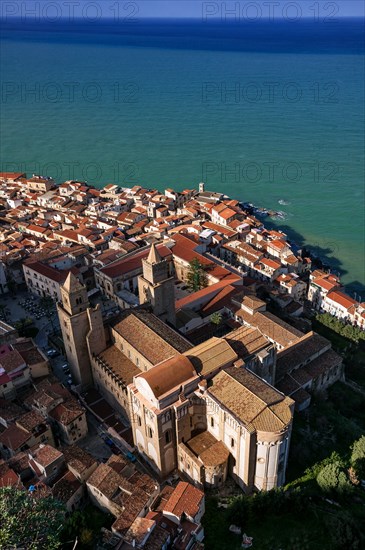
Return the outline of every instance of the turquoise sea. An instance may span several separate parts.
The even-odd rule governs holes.
[[[296,43],[279,33],[247,33],[242,29],[225,36],[200,32],[198,27],[177,32],[140,27],[122,35],[105,27],[29,28],[14,24],[3,28],[1,44],[1,117],[0,170],[17,170],[54,176],[57,180],[80,179],[99,185],[114,182],[124,186],[139,184],[163,190],[166,186],[178,189],[195,187],[203,180],[211,190],[221,190],[233,197],[272,209],[283,211],[285,219],[274,222],[288,232],[297,243],[309,246],[322,257],[326,257],[334,270],[342,273],[342,280],[353,291],[364,292],[364,53],[360,44],[361,31],[355,25],[328,38],[319,32],[304,33]]]

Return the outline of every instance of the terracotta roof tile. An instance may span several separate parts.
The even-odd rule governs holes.
[[[271,345],[258,329],[247,327],[241,327],[229,333],[224,337],[240,358],[245,358],[262,349]]]
[[[221,338],[213,337],[196,346],[184,354],[188,357],[198,373],[201,375],[205,376],[217,369],[232,365],[237,358],[237,354],[232,348],[227,341]]]
[[[32,451],[33,458],[36,462],[44,467],[47,467],[55,461],[59,459],[63,456],[63,453],[59,451],[50,445],[46,444],[45,445],[41,444],[36,450]]]
[[[149,253],[149,249],[141,251],[133,254],[133,255],[120,259],[105,267],[100,270],[102,273],[111,278],[122,276],[123,274],[127,274],[137,269],[142,269],[142,259],[146,259]],[[157,246],[159,253],[164,259],[170,257],[171,253],[170,249],[161,244]]]
[[[133,377],[141,372],[139,368],[118,349],[117,346],[114,345],[107,348],[98,356],[126,386],[133,382]]]
[[[197,514],[202,501],[204,500],[204,492],[189,483],[180,481],[172,494],[166,504],[164,510],[171,513],[180,518],[184,513],[190,517],[194,518]]]
[[[58,405],[48,413],[52,418],[64,425],[68,425],[80,416],[86,412],[84,410],[75,399],[71,399]]]
[[[18,449],[27,443],[27,441],[31,439],[31,434],[27,431],[19,427],[14,424],[12,424],[0,434],[0,443],[14,451]]]
[[[352,298],[346,294],[340,291],[331,291],[327,296],[327,300],[331,300],[345,308],[348,309],[357,304],[357,301]]]
[[[159,364],[152,369],[139,375],[138,379],[143,378],[149,385],[156,398],[160,397],[170,390],[185,383],[196,375],[196,373],[191,361],[186,357],[182,355],[177,355]]]
[[[203,463],[205,467],[217,466],[225,463],[228,459],[230,452],[224,444],[223,442],[219,441],[208,431],[204,431],[191,439],[185,444]]]
[[[145,311],[130,311],[125,312],[123,318],[113,329],[124,338],[140,353],[150,362],[154,365],[179,353],[185,352],[192,347],[191,344],[175,331],[169,327],[155,316],[146,312]],[[143,333],[143,338],[140,337]]]
[[[86,470],[92,467],[96,462],[94,457],[84,450],[76,445],[71,445],[73,446],[68,446],[63,449],[65,460],[77,473],[82,474]]]
[[[69,470],[65,475],[54,484],[52,492],[54,498],[66,504],[75,493],[80,490],[82,486],[80,482],[76,478]]]
[[[276,379],[279,380],[284,377],[286,373],[291,371],[301,365],[305,364],[307,360],[309,360],[311,356],[317,355],[329,349],[331,346],[330,342],[325,338],[313,332],[309,332],[301,337],[298,341],[278,353],[277,358]]]
[[[246,369],[242,368],[231,367],[220,372],[213,380],[212,385],[207,391],[220,402],[240,420],[246,426],[249,431],[253,430],[274,432],[283,430],[288,426],[292,418],[292,414],[290,408],[292,401],[283,395],[261,379]]]
[[[21,483],[20,479],[13,469],[11,469],[7,464],[3,463],[2,465],[0,461],[0,488],[7,487],[18,487],[20,488],[22,484]]]

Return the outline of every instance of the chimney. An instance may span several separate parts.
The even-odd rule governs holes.
[[[245,365],[245,363],[242,358],[240,358],[236,361],[235,361],[233,366],[237,368],[243,368]]]

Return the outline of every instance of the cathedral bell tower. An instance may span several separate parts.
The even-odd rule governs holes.
[[[63,286],[61,286],[61,291],[62,303],[65,310],[70,316],[86,311],[87,307],[89,307],[89,304],[86,287],[80,283],[78,279],[70,272]]]
[[[88,335],[93,335],[92,344],[93,351],[97,352],[105,348],[105,337],[101,311],[99,305],[94,308],[90,308],[86,287],[80,283],[78,279],[70,272],[65,282],[61,288],[61,295],[62,303],[57,305],[57,309],[67,358],[74,383],[82,386],[83,389],[90,387],[93,382],[90,359],[88,344]]]
[[[176,321],[175,314],[175,302],[174,277],[169,275],[169,268],[167,260],[163,259],[159,253],[155,244],[153,242],[147,259],[142,259],[143,273],[138,279],[138,288],[140,304],[146,303],[150,303],[154,314],[162,320],[168,322],[174,326]]]

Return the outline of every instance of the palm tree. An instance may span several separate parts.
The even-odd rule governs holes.
[[[16,328],[19,334],[19,336],[26,336],[27,331],[32,324],[33,324],[33,320],[28,317],[24,317],[19,319],[20,320],[15,323],[15,328]]]
[[[10,293],[13,297],[16,293],[17,287],[17,284],[10,274],[7,279],[7,286]]]
[[[210,319],[211,323],[217,326],[217,327],[221,324],[222,320],[222,314],[219,312],[214,312],[210,317]]]

